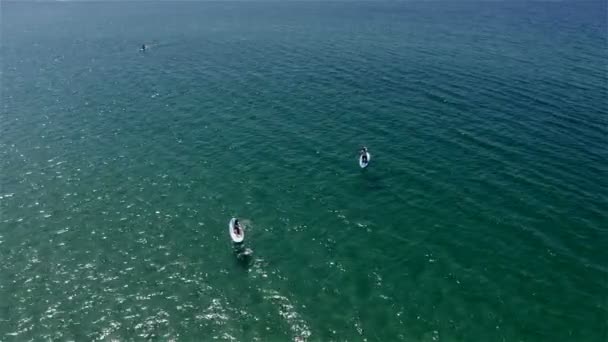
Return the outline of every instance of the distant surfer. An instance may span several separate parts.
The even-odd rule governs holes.
[[[244,240],[245,234],[244,228],[240,223],[238,219],[233,217],[229,222],[228,226],[231,239],[233,242],[238,244],[243,242]]]
[[[146,44],[142,44],[141,49],[141,51],[146,51],[147,47],[146,48]]]
[[[238,219],[235,219],[234,222],[234,226],[233,224],[235,234],[237,235],[241,235],[241,227]]]
[[[362,163],[367,164],[368,162],[368,152],[367,147],[363,146],[360,151],[360,155]]]

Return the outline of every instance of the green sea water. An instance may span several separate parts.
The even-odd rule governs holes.
[[[1,2],[0,7],[0,341],[141,341],[606,341],[608,321],[607,46],[606,2],[93,2]],[[229,240],[227,223],[235,215],[247,224],[245,247],[253,251],[251,258],[240,258]],[[365,144],[373,157],[367,170],[358,167],[357,149]]]

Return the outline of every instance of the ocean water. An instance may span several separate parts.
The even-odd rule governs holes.
[[[107,341],[607,341],[608,318],[607,2],[171,2],[1,2],[0,45],[0,341]],[[245,258],[229,242],[227,223],[235,215],[246,223],[246,245],[254,254]],[[363,171],[357,165],[357,149],[366,144],[372,155],[371,165]]]

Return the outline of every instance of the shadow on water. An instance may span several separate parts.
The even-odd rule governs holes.
[[[251,262],[253,259],[253,252],[250,248],[246,248],[243,243],[233,243],[233,252],[236,258],[237,264],[242,267],[246,269],[247,269],[251,266]]]
[[[363,169],[361,172],[361,177],[358,178],[358,185],[364,189],[368,191],[377,191],[386,190],[387,188],[382,177],[376,172],[371,172],[367,169]]]

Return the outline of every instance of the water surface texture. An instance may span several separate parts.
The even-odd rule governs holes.
[[[1,1],[0,214],[0,341],[52,340],[267,341],[607,341],[608,290],[606,2],[377,2],[213,3],[179,2],[16,3]],[[249,260],[237,259],[228,237],[227,223],[235,215],[247,224],[246,246],[255,253]],[[362,171],[357,164],[357,148],[366,144],[372,155],[371,165]]]

